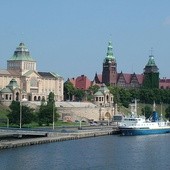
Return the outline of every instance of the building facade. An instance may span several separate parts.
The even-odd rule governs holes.
[[[78,76],[77,78],[72,78],[67,80],[72,83],[74,87],[78,88],[76,89],[86,90],[91,86],[91,82],[88,78],[88,77],[84,75],[80,75],[82,76]]]
[[[95,73],[94,79],[91,81],[86,77],[88,76],[80,76],[76,78],[69,79],[69,80],[74,86],[75,87],[80,89],[87,90],[89,86],[95,85],[96,84],[100,86],[104,83],[105,85],[109,85],[121,87],[126,88],[141,88],[139,87],[153,88],[170,89],[170,80],[165,77],[161,78],[159,78],[159,70],[156,64],[155,65],[155,60],[153,55],[150,55],[147,63],[144,68],[143,72],[141,74],[131,73],[117,72],[117,64],[115,55],[113,54],[113,50],[112,43],[109,41],[107,49],[106,57],[104,58],[103,63],[102,74]]]
[[[113,51],[112,43],[110,42],[108,43],[107,54],[103,63],[103,69],[102,74],[97,74],[96,72],[93,83],[100,84],[104,83],[107,85],[117,86],[127,88],[138,88],[142,87],[149,88],[156,88],[169,89],[170,87],[170,83],[169,79],[166,79],[165,77],[162,79],[159,78],[159,70],[155,62],[154,56],[152,55],[149,56],[149,59],[147,64],[145,65],[143,73],[139,74],[133,73],[123,73],[122,70],[119,74],[117,71],[117,65],[115,55],[114,57],[112,49]]]
[[[144,69],[144,77],[143,86],[146,88],[159,88],[159,73],[158,69],[159,70],[155,63],[154,58],[153,54],[152,56],[151,54],[149,57],[149,60]]]
[[[33,59],[24,43],[20,43],[19,45],[14,52],[13,56],[7,61],[7,68],[6,70],[2,69],[0,69],[0,99],[1,103],[8,105],[10,104],[12,100],[21,100],[25,98],[29,101],[40,101],[44,98],[46,101],[50,92],[53,92],[55,96],[55,101],[62,101],[63,99],[63,84],[64,80],[62,77],[55,73],[51,72],[41,72],[37,71],[36,61]]]

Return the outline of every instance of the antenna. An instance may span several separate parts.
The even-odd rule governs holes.
[[[22,33],[21,31],[21,38],[20,40],[23,44],[24,35],[23,31]]]
[[[152,46],[150,51],[151,55],[153,55],[153,48]]]
[[[153,107],[153,111],[156,111],[156,105],[154,100]]]

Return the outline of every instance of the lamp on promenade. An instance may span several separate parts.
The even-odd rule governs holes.
[[[26,102],[27,100],[28,99],[24,98],[20,100],[20,130],[22,127],[22,102]]]
[[[55,109],[55,101],[53,101],[53,110],[52,108],[53,116],[53,131],[55,127],[55,111],[54,113]]]

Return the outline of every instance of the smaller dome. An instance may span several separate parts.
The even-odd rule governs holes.
[[[10,88],[6,87],[4,88],[0,91],[2,93],[12,93],[12,90]]]
[[[101,87],[100,86],[99,91],[101,91],[103,93],[109,93],[110,92],[106,85],[103,83]]]
[[[97,91],[94,95],[95,96],[104,96],[104,95],[101,91]]]
[[[155,56],[151,55],[150,54],[148,62],[146,66],[156,66],[155,62],[154,57]]]
[[[8,85],[6,87],[11,89],[12,90],[16,88],[20,88],[19,87],[16,80],[14,79],[12,79]]]

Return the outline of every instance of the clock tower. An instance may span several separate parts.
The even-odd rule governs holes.
[[[102,84],[103,83],[107,85],[110,85],[115,86],[117,82],[117,65],[116,60],[113,54],[113,50],[112,43],[110,42],[108,43],[107,54],[103,62],[102,80]]]

